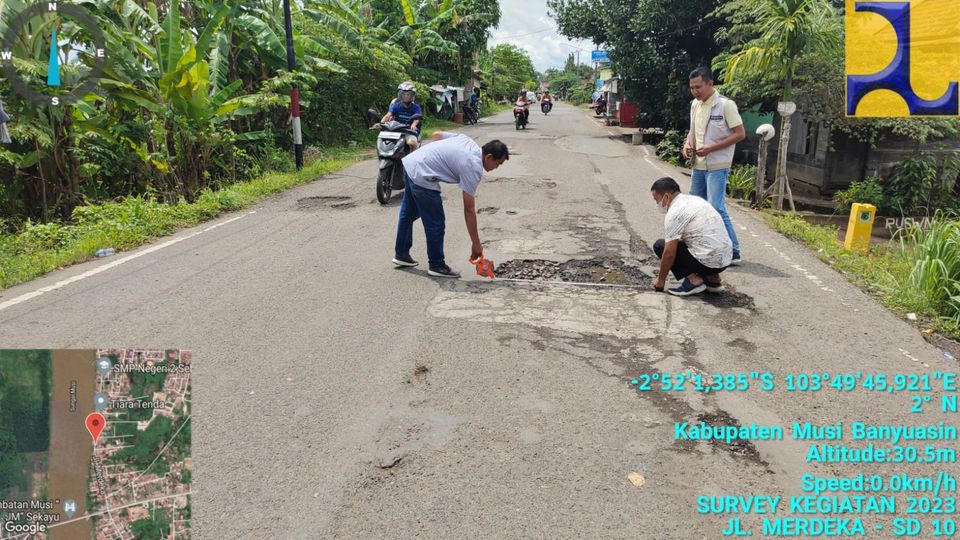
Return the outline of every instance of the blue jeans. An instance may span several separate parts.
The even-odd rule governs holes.
[[[418,219],[422,219],[427,245],[428,260],[430,268],[442,267],[445,263],[443,248],[445,229],[445,216],[440,192],[423,188],[414,184],[404,172],[405,188],[400,210],[395,250],[396,257],[408,257],[413,243],[413,223]]]
[[[718,212],[721,216],[733,246],[734,255],[740,255],[740,245],[725,204],[726,187],[729,169],[721,169],[708,171],[696,169],[692,170],[691,186],[691,194],[707,200]]]

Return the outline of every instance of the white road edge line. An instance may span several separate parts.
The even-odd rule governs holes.
[[[162,243],[113,261],[83,273],[58,282],[0,303],[0,311],[14,306],[47,293],[61,288],[73,283],[93,276],[140,257],[160,250],[243,218],[255,213],[255,210],[247,213],[210,226],[204,229],[179,238],[175,238]]]

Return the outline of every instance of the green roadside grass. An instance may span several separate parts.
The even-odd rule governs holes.
[[[54,270],[92,259],[96,251],[103,248],[113,248],[119,251],[131,250],[155,239],[220,216],[224,213],[244,208],[269,195],[309,182],[363,160],[375,157],[372,141],[361,141],[359,146],[351,148],[337,147],[324,149],[320,157],[308,162],[300,172],[269,172],[256,179],[226,186],[218,190],[206,190],[193,202],[182,201],[174,205],[157,202],[148,196],[129,197],[121,201],[87,205],[75,209],[70,223],[28,223],[17,233],[0,236],[0,290],[34,279]],[[426,139],[437,131],[463,129],[463,124],[429,118],[421,135]],[[485,116],[509,109],[509,105],[495,105],[484,110]]]
[[[463,124],[431,118],[426,121],[425,126],[421,133],[421,138],[425,139],[431,136],[437,131],[454,130],[461,129],[466,126]]]
[[[158,202],[147,196],[129,197],[121,201],[87,205],[75,209],[70,223],[28,223],[17,233],[0,236],[0,290],[34,279],[54,270],[92,259],[96,251],[103,248],[113,248],[119,251],[131,250],[155,239],[220,216],[224,213],[244,208],[267,196],[309,182],[363,160],[376,157],[372,144],[362,142],[355,148],[325,148],[320,156],[307,163],[300,172],[269,172],[256,179],[229,185],[217,190],[206,190],[193,202],[182,201],[173,205]],[[437,131],[463,128],[462,124],[433,119],[429,119],[421,135],[425,138]]]
[[[484,105],[481,111],[481,118],[491,116],[503,111],[512,109],[512,105],[506,104],[493,103],[489,105]]]
[[[146,196],[129,197],[119,202],[86,205],[75,209],[70,223],[27,223],[18,233],[0,236],[0,289],[5,289],[63,267],[91,259],[99,248],[113,248],[120,251],[133,249],[154,239],[250,205],[265,196],[285,190],[339,170],[372,155],[368,147],[326,149],[320,157],[306,164],[302,170],[288,173],[272,172],[250,181],[230,185],[216,191],[206,190],[193,202],[182,201],[174,205],[157,202]]]
[[[906,319],[909,312],[917,315],[917,324],[929,331],[935,331],[954,340],[960,339],[960,319],[957,312],[959,295],[951,300],[951,296],[960,294],[960,283],[951,271],[960,259],[951,260],[951,256],[943,253],[944,247],[960,241],[960,225],[955,221],[943,220],[938,222],[931,231],[920,231],[883,245],[872,245],[867,253],[849,251],[837,240],[838,228],[829,226],[814,225],[793,214],[780,215],[765,213],[763,218],[771,228],[806,245],[820,259],[845,276],[849,281],[870,294],[899,317]],[[946,236],[936,228],[947,230]]]

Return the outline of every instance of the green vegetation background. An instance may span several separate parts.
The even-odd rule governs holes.
[[[23,469],[26,463],[24,453],[48,452],[50,439],[50,404],[52,389],[52,353],[48,350],[0,350],[0,498],[16,493],[20,494],[28,488],[28,478]]]

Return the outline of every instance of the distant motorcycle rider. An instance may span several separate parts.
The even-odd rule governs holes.
[[[469,102],[469,106],[475,110],[478,110],[480,88],[475,86],[472,91],[470,95]]]
[[[465,113],[471,118],[470,122],[475,123],[479,118],[479,87],[474,86],[467,101],[463,107]]]
[[[600,114],[606,112],[607,101],[602,94],[596,101],[595,107],[597,114]]]
[[[529,120],[529,103],[527,99],[527,93],[526,89],[522,89],[519,93],[515,105],[518,107],[522,106],[524,109],[524,123],[527,123]]]
[[[544,90],[544,91],[541,97],[541,109],[546,113],[552,110],[552,97],[548,90]]]
[[[423,114],[421,107],[414,101],[416,96],[416,90],[412,81],[404,81],[398,87],[397,101],[392,102],[388,111],[381,121],[381,123],[385,123],[395,119],[402,123],[410,125],[410,130],[416,134],[408,134],[405,138],[406,142],[411,152],[419,147],[419,139],[421,128],[421,123],[419,119],[411,121],[414,116]]]

